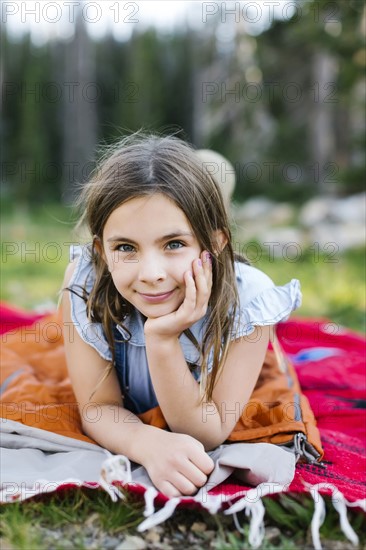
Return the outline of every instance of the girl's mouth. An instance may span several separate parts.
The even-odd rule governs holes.
[[[152,294],[147,294],[139,293],[140,296],[146,301],[150,303],[159,303],[166,300],[173,294],[174,290],[171,291],[166,293]]]

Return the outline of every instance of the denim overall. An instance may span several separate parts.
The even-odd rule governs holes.
[[[124,401],[124,407],[135,414],[139,414],[145,412],[145,411],[159,405],[155,396],[155,402],[150,403],[148,407],[142,407],[133,396],[132,392],[130,392],[129,369],[127,355],[127,350],[128,342],[123,341],[123,337],[114,324],[113,328],[113,332],[115,340],[115,367],[120,386]]]

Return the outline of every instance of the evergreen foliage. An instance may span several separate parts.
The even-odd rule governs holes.
[[[27,33],[15,39],[2,24],[2,98],[3,120],[1,135],[3,158],[2,175],[4,195],[20,204],[36,204],[49,201],[73,202],[77,183],[85,181],[94,167],[97,144],[112,142],[123,134],[142,128],[165,132],[181,130],[181,135],[200,148],[213,148],[227,157],[235,167],[238,182],[234,198],[241,200],[257,194],[280,200],[302,201],[318,193],[348,194],[362,190],[365,165],[364,115],[365,89],[365,5],[357,0],[313,0],[299,2],[292,16],[272,20],[267,29],[255,36],[249,33],[242,20],[219,12],[198,29],[184,25],[174,33],[162,33],[153,27],[141,30],[137,25],[127,41],[118,41],[111,34],[100,40],[92,40],[81,17],[76,21],[74,36],[67,40],[54,38],[42,46],[35,45]]]

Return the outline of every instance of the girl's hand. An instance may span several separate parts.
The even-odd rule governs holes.
[[[214,467],[214,462],[205,451],[203,445],[196,439],[188,435],[169,432],[160,429],[154,431],[151,438],[149,437],[145,440],[143,464],[156,488],[165,495],[169,497],[174,497],[195,494],[199,488],[206,484],[207,480],[207,476],[211,473]]]
[[[186,286],[186,292],[184,301],[178,309],[172,313],[155,318],[148,318],[145,323],[144,328],[145,336],[150,335],[166,338],[173,338],[178,337],[181,333],[192,325],[206,314],[212,286],[212,267],[210,254],[205,250],[199,259],[193,261],[191,270],[184,272],[184,279]]]

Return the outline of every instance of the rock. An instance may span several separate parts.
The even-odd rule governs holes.
[[[241,205],[233,204],[233,219],[232,223],[233,239],[232,245],[235,252],[247,255],[250,260],[253,250],[246,252],[246,247],[258,241],[269,254],[274,257],[282,257],[289,261],[295,261],[304,248],[315,246],[322,252],[332,257],[332,252],[342,252],[366,245],[365,224],[366,192],[345,198],[326,197],[322,196],[313,198],[304,205],[297,216],[295,207],[287,203],[276,203],[264,197],[254,197]],[[299,228],[291,224],[300,224]]]
[[[279,539],[281,534],[280,529],[279,529],[276,527],[270,526],[272,527],[266,527],[265,530],[265,535],[264,540],[268,542],[275,542]]]
[[[362,193],[354,195],[342,199],[338,199],[329,213],[329,221],[336,222],[365,224],[366,212],[366,193]]]
[[[287,225],[292,223],[295,217],[296,210],[291,204],[287,203],[279,203],[274,205],[269,214],[268,221],[271,225],[278,226],[283,225]]]
[[[310,228],[322,222],[328,218],[331,212],[334,208],[336,204],[336,199],[329,197],[315,197],[306,203],[301,209],[299,213],[298,219],[299,223],[305,227]]]
[[[264,197],[253,197],[244,203],[240,205],[233,208],[233,214],[238,223],[253,221],[270,215],[270,213],[276,203]]]
[[[145,539],[146,540],[151,543],[155,543],[160,542],[160,539],[161,537],[159,533],[156,529],[153,528],[149,530],[144,537]]]
[[[163,541],[161,546],[162,550],[173,550],[173,546],[169,543],[172,542],[166,537],[164,537]]]
[[[207,527],[205,523],[201,522],[194,522],[191,527],[190,529],[192,532],[199,533],[206,531]]]
[[[103,537],[102,541],[98,540],[97,543],[97,547],[98,549],[103,548],[103,550],[115,550],[115,548],[117,548],[120,541],[121,540],[115,537],[109,537],[103,536]],[[89,548],[88,545],[87,548]]]
[[[348,224],[339,224],[324,223],[314,226],[310,232],[310,237],[313,244],[315,243],[319,247],[320,251],[328,255],[330,260],[335,259],[338,253],[354,248],[365,246],[366,242],[365,228],[363,224],[352,223]]]
[[[67,550],[70,549],[70,550],[74,550],[75,547],[74,542],[73,542],[70,540],[65,540],[65,538],[62,542],[62,547]]]
[[[83,543],[85,546],[87,548],[91,550],[99,550],[100,546],[99,542],[90,537],[83,539]],[[107,546],[104,542],[104,548],[108,547]]]
[[[165,538],[163,542],[158,542],[154,543],[154,547],[153,545],[154,550],[174,550],[174,548],[169,542],[165,542],[168,540],[166,539]]]
[[[140,537],[136,536],[131,536],[129,535],[125,537],[125,539],[114,549],[117,550],[143,550],[147,548],[148,546],[145,540]]]
[[[307,237],[304,230],[293,227],[285,227],[283,228],[275,228],[264,231],[258,236],[260,244],[264,251],[268,254],[270,258],[277,257],[281,257],[286,261],[293,262],[298,261],[307,246]],[[249,246],[247,252],[250,260],[250,249]]]
[[[355,546],[350,542],[346,540],[339,540],[321,539],[321,542],[323,550],[355,550]]]
[[[175,532],[172,536],[174,540],[182,541],[185,540],[185,536],[184,534],[179,532]]]
[[[205,538],[209,540],[213,539],[216,535],[216,532],[213,530],[209,530],[205,531]]]
[[[48,537],[54,541],[61,540],[59,539],[64,538],[62,531],[61,531],[57,529],[50,530],[52,529],[43,528],[42,531],[42,538],[46,538]],[[0,548],[2,549],[1,545]]]
[[[299,223],[305,227],[311,228],[315,225],[325,222],[341,223],[355,223],[364,224],[366,213],[366,193],[361,193],[344,198],[324,197],[317,197],[312,199],[305,204],[300,211],[299,216]]]
[[[266,221],[258,220],[257,221],[243,222],[240,224],[234,224],[234,237],[236,241],[233,245],[235,251],[235,246],[239,247],[240,243],[248,242],[252,240],[257,239],[260,233],[266,230],[270,231],[270,227]]]

